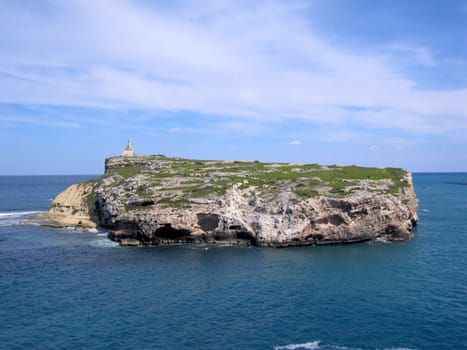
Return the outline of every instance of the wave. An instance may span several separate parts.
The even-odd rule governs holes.
[[[321,341],[317,340],[318,341],[313,341],[305,343],[297,344],[290,344],[282,346],[276,346],[273,350],[332,350],[330,349],[339,350],[370,350],[368,349],[357,348],[351,347],[340,346],[325,344],[321,344]],[[415,350],[410,348],[402,347],[393,347],[389,348],[375,349],[376,350]]]
[[[0,212],[0,218],[7,217],[15,217],[28,215],[42,213],[45,211],[24,211],[22,212]]]
[[[119,244],[116,242],[112,241],[109,239],[105,237],[99,237],[99,238],[92,241],[89,244],[94,247],[105,248],[112,248],[119,247]]]
[[[455,182],[449,181],[444,183],[452,185],[458,185],[467,186],[467,182]]]
[[[277,350],[297,350],[304,349],[309,350],[320,349],[320,341],[311,341],[313,342],[309,342],[301,344],[291,344],[283,346],[278,346],[273,349]]]
[[[391,244],[391,242],[385,237],[377,237],[375,240],[376,242],[384,244]]]
[[[20,225],[25,223],[38,215],[36,214],[44,213],[44,211],[24,211],[20,212],[0,212],[0,226],[7,226]]]

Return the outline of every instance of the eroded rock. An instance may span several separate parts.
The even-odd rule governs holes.
[[[71,186],[66,190],[58,195],[52,202],[52,206],[47,215],[50,220],[47,224],[59,227],[67,227],[71,226],[83,228],[94,229],[97,227],[97,219],[94,217],[92,212],[93,208],[90,208],[88,201],[87,203],[88,196],[92,195],[94,183],[83,183],[81,184],[75,184]]]

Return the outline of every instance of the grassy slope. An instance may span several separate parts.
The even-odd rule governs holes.
[[[128,164],[123,167],[112,167],[108,169],[104,177],[111,177],[115,180],[110,186],[124,186],[133,181],[135,176],[144,176],[144,182],[135,190],[139,198],[152,198],[157,197],[158,204],[176,207],[182,207],[188,205],[193,200],[201,198],[208,198],[222,195],[236,183],[240,189],[254,188],[255,193],[259,195],[274,195],[285,189],[293,191],[300,198],[310,198],[322,195],[337,197],[343,197],[351,195],[355,191],[364,188],[379,194],[398,194],[401,187],[409,185],[405,178],[407,174],[406,170],[395,168],[373,168],[354,166],[323,166],[316,164],[301,165],[297,164],[249,162],[243,161],[232,162],[197,160],[178,158],[169,158],[162,156],[148,156],[139,158],[128,158]],[[389,186],[372,186],[374,180],[390,179]],[[157,170],[151,170],[148,164],[157,165]]]

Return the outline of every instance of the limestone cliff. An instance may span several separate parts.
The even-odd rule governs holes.
[[[58,195],[52,202],[52,207],[48,213],[48,217],[51,221],[46,223],[52,226],[63,227],[74,226],[72,227],[91,228],[97,228],[96,220],[92,215],[87,199],[92,194],[94,183],[83,183],[81,184],[75,184],[71,186],[66,190]]]
[[[152,245],[178,243],[211,243],[270,246],[309,245],[358,242],[383,237],[389,240],[404,240],[412,237],[411,231],[418,221],[416,210],[418,205],[410,173],[401,169],[334,166],[248,162],[202,161],[156,156],[141,156],[137,157],[114,157],[106,160],[106,171],[103,177],[85,185],[74,185],[56,198],[50,214],[61,213],[64,226],[74,222],[83,225],[94,221],[97,225],[111,230],[109,237],[123,245]]]

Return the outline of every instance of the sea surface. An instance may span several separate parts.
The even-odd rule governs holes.
[[[373,242],[349,245],[276,249],[182,245],[178,246],[143,248],[119,247],[107,239],[105,232],[91,233],[21,224],[36,212],[48,210],[52,198],[72,183],[87,180],[93,176],[68,176],[0,177],[0,349],[265,349],[269,350],[334,349],[467,349],[467,174],[414,174],[416,190],[420,200],[419,214],[420,222],[411,241],[399,243]]]

